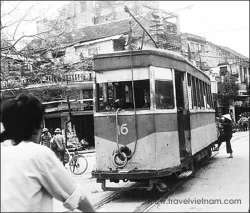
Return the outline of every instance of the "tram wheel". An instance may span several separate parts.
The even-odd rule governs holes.
[[[163,182],[157,182],[159,183],[155,183],[155,187],[158,192],[163,193],[168,191],[168,187],[167,184],[166,184]]]

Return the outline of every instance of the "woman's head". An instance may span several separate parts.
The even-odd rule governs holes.
[[[40,101],[34,96],[30,94],[22,94],[15,99],[7,100],[1,103],[1,121],[4,127],[4,132],[1,133],[0,141],[2,142],[7,139],[13,139],[17,144],[23,140],[29,140],[40,131],[44,113],[44,109]]]

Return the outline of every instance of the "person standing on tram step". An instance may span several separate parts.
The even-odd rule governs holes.
[[[226,115],[222,115],[222,121],[223,131],[224,133],[223,137],[219,138],[219,140],[217,149],[218,151],[220,147],[222,142],[225,141],[226,141],[226,150],[229,155],[230,153],[229,158],[233,158],[232,152],[233,153],[231,146],[231,142],[230,141],[232,137],[232,120],[230,114],[224,114]]]
[[[65,144],[65,139],[63,135],[61,134],[61,130],[60,128],[56,128],[54,132],[55,134],[52,139],[51,142],[51,147],[52,149],[63,164],[63,165],[65,164],[64,159],[66,145]]]
[[[41,103],[35,96],[27,94],[25,95],[22,94],[16,98],[7,100],[1,102],[0,111],[1,116],[0,121],[3,125],[3,129],[0,134],[1,150],[1,173],[5,175],[1,175],[1,212],[53,212],[53,198],[60,200],[66,208],[71,210],[78,209],[85,212],[93,212],[94,210],[92,206],[80,188],[75,182],[63,165],[59,161],[54,153],[48,148],[39,144],[42,122],[44,114],[44,109]]]
[[[51,148],[51,141],[52,137],[48,129],[47,128],[43,128],[41,136],[41,142],[40,140],[41,145],[44,145],[48,147],[49,148]]]

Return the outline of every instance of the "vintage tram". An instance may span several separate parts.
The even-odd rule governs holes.
[[[96,169],[92,171],[93,177],[97,178],[97,182],[101,182],[103,190],[113,190],[105,185],[107,179],[112,182],[127,181],[142,181],[148,183],[150,188],[155,181],[171,175],[175,175],[194,168],[194,163],[211,155],[213,147],[217,140],[217,133],[209,77],[180,55],[174,52],[165,50],[137,50],[133,51],[124,51],[107,54],[98,55],[94,57],[95,82],[94,87],[94,125],[96,156]]]

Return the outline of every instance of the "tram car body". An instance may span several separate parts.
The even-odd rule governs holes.
[[[92,171],[93,177],[97,178],[97,182],[103,183],[104,191],[106,179],[112,182],[127,181],[149,181],[173,175],[192,168],[193,163],[211,155],[211,150],[217,139],[217,133],[215,119],[215,112],[213,108],[209,77],[194,66],[179,54],[170,51],[150,50],[138,50],[134,51],[125,51],[99,55],[94,57],[95,82],[94,87],[94,125],[96,156],[96,169]]]

